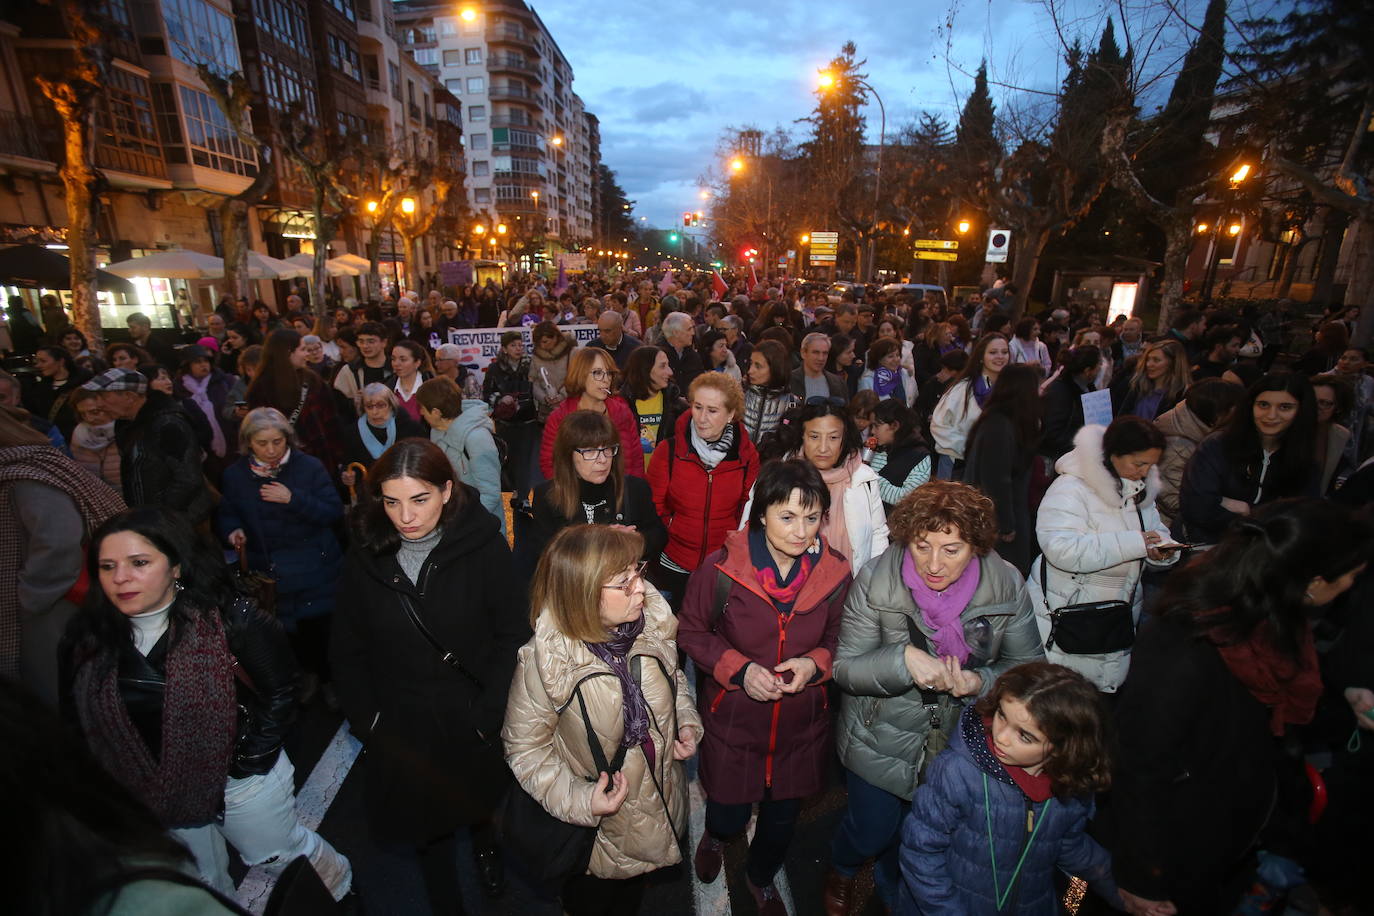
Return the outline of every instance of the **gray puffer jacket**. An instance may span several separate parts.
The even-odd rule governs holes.
[[[928,640],[933,634],[919,614],[911,592],[902,580],[901,570],[906,544],[894,543],[863,568],[848,593],[833,673],[843,692],[837,734],[837,751],[844,766],[871,784],[908,800],[913,796],[924,757],[924,744],[931,725],[931,712],[924,705],[903,659],[910,640],[908,622],[912,620]],[[1024,579],[1011,564],[992,553],[980,559],[980,582],[962,618],[966,640],[974,653],[968,665],[981,676],[985,693],[1000,674],[1016,665],[1045,658]],[[953,701],[971,705],[976,696]],[[957,719],[958,707],[945,711]]]

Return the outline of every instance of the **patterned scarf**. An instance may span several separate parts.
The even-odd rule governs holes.
[[[735,423],[727,423],[720,437],[713,441],[707,441],[698,432],[694,423],[688,423],[691,445],[694,450],[704,465],[713,469],[726,457],[735,442]]]
[[[188,372],[182,376],[181,381],[186,390],[190,395],[190,399],[206,418],[212,433],[212,450],[217,457],[224,457],[226,453],[226,443],[215,408],[207,393],[212,376],[208,375],[202,379],[197,379]]]
[[[54,448],[46,445],[26,445],[0,449],[0,518],[7,522],[0,525],[0,675],[17,679],[20,647],[18,575],[23,566],[27,540],[14,502],[11,484],[27,481],[41,483],[68,496],[82,517],[85,539],[106,520],[127,509],[123,499],[107,485]]]
[[[278,477],[291,458],[291,451],[288,447],[278,462],[272,463],[263,462],[250,452],[248,459],[249,469],[254,476],[267,479],[274,479]]]
[[[801,557],[795,559],[787,574],[782,575],[767,545],[766,536],[763,529],[751,529],[748,536],[751,566],[760,585],[781,613],[788,615],[792,612],[797,598],[822,554],[823,547],[820,536]]]
[[[910,551],[904,551],[901,573],[904,583],[910,591],[924,622],[933,632],[932,647],[936,656],[954,656],[962,665],[968,661],[972,651],[965,638],[961,616],[968,607],[980,581],[981,567],[977,557],[972,558],[960,577],[941,591],[934,590],[925,581],[915,567]]]
[[[168,636],[162,720],[162,748],[149,749],[131,719],[118,685],[118,650],[95,646],[78,664],[74,684],[74,700],[81,727],[95,756],[116,779],[153,810],[165,828],[205,825],[216,817],[221,805],[237,731],[237,718],[233,663],[220,616],[217,610],[191,611],[188,622],[174,621]]]
[[[649,740],[649,712],[641,686],[630,671],[628,656],[634,644],[645,628],[645,619],[642,613],[636,620],[623,624],[609,631],[609,640],[597,643],[583,642],[590,652],[608,665],[616,676],[621,686],[624,723],[624,733],[620,744],[627,748],[646,744]]]
[[[886,399],[895,393],[904,394],[899,370],[894,370],[884,367],[880,367],[874,373],[873,389],[880,399]]]

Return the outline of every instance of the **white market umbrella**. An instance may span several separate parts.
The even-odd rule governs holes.
[[[309,276],[313,271],[313,264],[304,266],[289,260],[278,259],[267,256],[254,251],[248,251],[249,277],[283,280]]]
[[[368,259],[352,253],[345,253],[337,258],[333,259],[331,263],[337,263],[341,265],[355,269],[361,274],[368,273],[371,271],[371,263]]]
[[[327,275],[331,277],[354,277],[362,273],[356,267],[342,261],[342,258],[327,259],[325,265]],[[314,255],[305,253],[300,253],[284,260],[285,263],[305,268],[305,273],[301,276],[309,276],[313,274],[314,266]]]
[[[174,249],[110,264],[104,268],[108,272],[125,278],[144,277],[193,280],[218,279],[224,277],[224,267],[222,259],[190,250]]]

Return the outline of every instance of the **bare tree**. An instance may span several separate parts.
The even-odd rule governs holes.
[[[345,145],[345,138],[334,137],[307,117],[301,102],[293,102],[281,124],[280,135],[281,151],[298,171],[311,193],[311,210],[315,233],[313,276],[317,308],[323,309],[328,282],[326,263],[329,243],[335,236],[349,191],[342,178],[346,161],[352,151]]]

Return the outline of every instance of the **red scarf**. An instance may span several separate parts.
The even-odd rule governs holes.
[[[1323,689],[1314,642],[1309,627],[1303,626],[1296,660],[1276,648],[1270,636],[1271,627],[1267,621],[1256,628],[1245,642],[1232,645],[1222,645],[1216,632],[1208,633],[1232,675],[1243,684],[1256,699],[1270,709],[1270,726],[1274,736],[1282,736],[1288,724],[1305,724],[1311,721]]]
[[[1053,793],[1052,781],[1043,771],[1037,775],[1030,774],[1023,767],[1001,764],[1016,785],[1032,802],[1039,803],[1047,801]],[[983,717],[983,725],[988,748],[996,757],[996,747],[994,743],[992,731],[993,727],[992,717]]]

